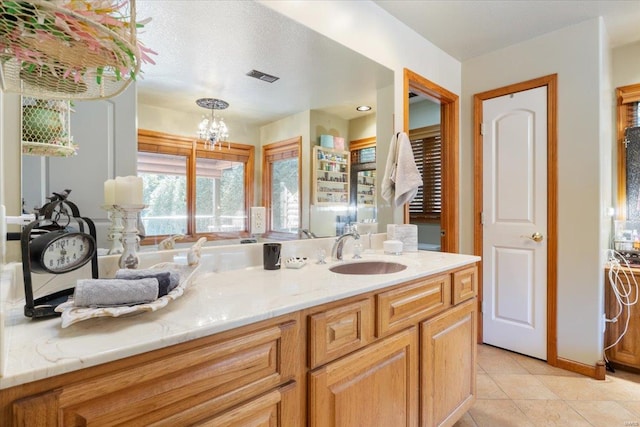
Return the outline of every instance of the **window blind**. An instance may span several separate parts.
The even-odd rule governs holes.
[[[626,112],[625,111],[626,122],[625,127],[633,127],[640,126],[640,102],[634,102],[625,104]]]
[[[419,221],[439,220],[441,212],[442,200],[442,143],[439,126],[436,128],[429,127],[429,129],[422,132],[412,132],[410,138],[413,152],[417,167],[423,178],[423,186],[420,187],[416,196],[409,205],[409,212],[412,219]]]

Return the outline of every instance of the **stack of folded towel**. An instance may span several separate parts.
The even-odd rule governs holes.
[[[115,279],[83,279],[77,281],[74,293],[74,307],[104,307],[143,304],[152,302],[170,292],[178,286],[180,279],[179,272],[152,269],[142,270],[136,270],[122,269],[117,271]]]

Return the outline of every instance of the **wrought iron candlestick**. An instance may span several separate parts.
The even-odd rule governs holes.
[[[123,228],[124,230],[122,212],[118,209],[116,205],[105,205],[101,207],[108,212],[108,217],[111,222],[108,232],[107,239],[111,242],[109,251],[108,252],[110,255],[123,253],[122,234]]]
[[[137,254],[137,249],[139,241],[138,231],[138,215],[147,205],[117,205],[116,208],[122,214],[122,218],[124,222],[124,228],[122,234],[123,251],[118,264],[120,268],[135,269],[139,266],[139,258]]]

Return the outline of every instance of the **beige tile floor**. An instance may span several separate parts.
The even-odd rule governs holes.
[[[453,427],[528,427],[532,426],[593,427],[619,427],[640,426],[640,376],[619,370],[614,373],[607,372],[606,380],[600,381],[550,366],[542,361],[486,345],[478,345],[477,402]]]

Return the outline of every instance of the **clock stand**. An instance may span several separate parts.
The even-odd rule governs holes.
[[[76,205],[65,198],[58,198],[44,205],[39,211],[39,218],[25,226],[21,234],[21,245],[25,300],[24,315],[33,318],[40,318],[60,315],[54,310],[58,305],[67,301],[69,296],[73,294],[75,287],[68,288],[34,299],[32,273],[66,274],[79,268],[91,262],[92,278],[98,279],[98,265],[96,245],[96,230],[95,225],[89,217],[82,217]],[[65,252],[64,243],[67,239],[73,239],[81,242],[83,250],[76,260],[64,259]],[[48,265],[44,262],[47,257],[45,253],[47,249],[54,250],[56,247],[60,253],[62,261]],[[75,221],[76,230],[70,225]]]

